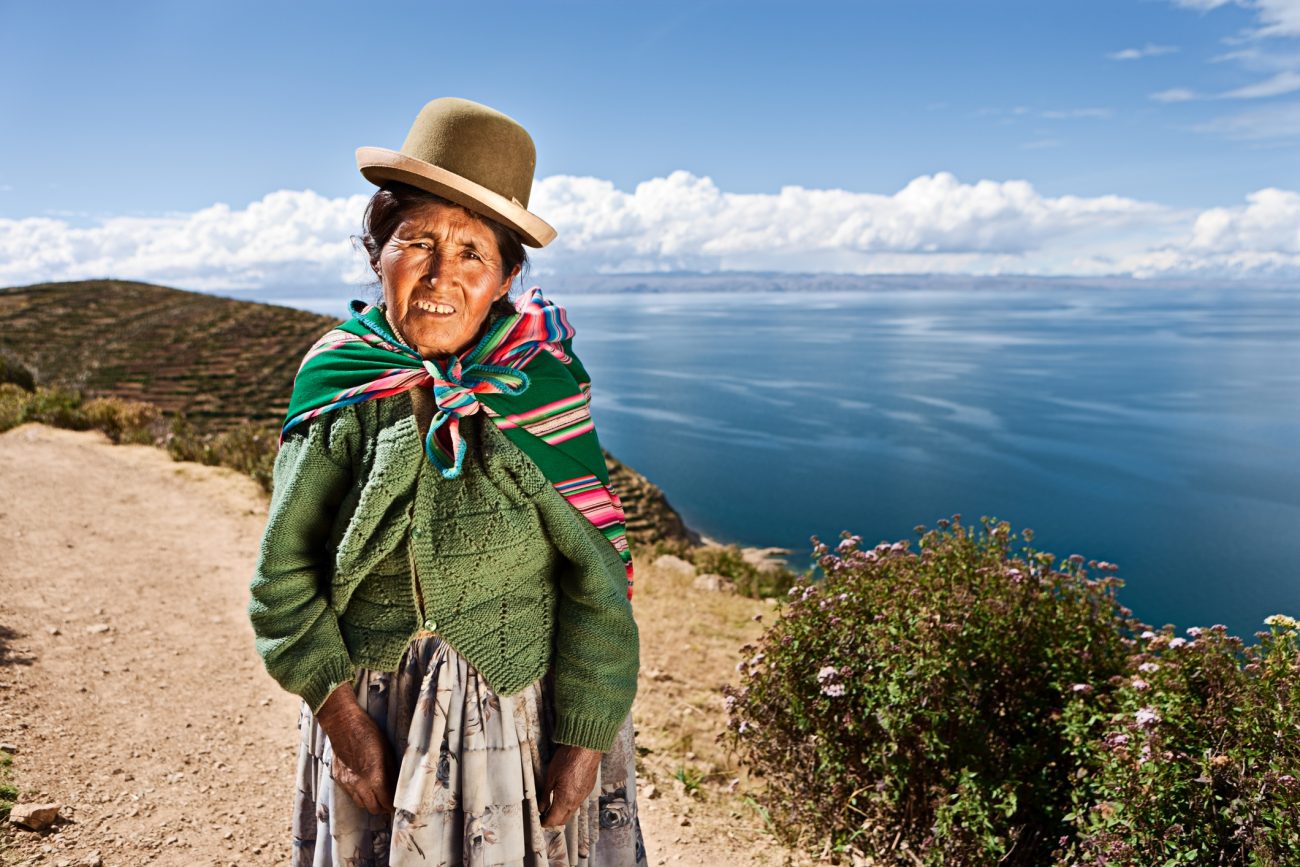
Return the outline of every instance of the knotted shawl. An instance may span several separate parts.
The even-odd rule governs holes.
[[[451,355],[443,366],[400,342],[391,332],[382,308],[355,299],[349,303],[351,317],[326,333],[308,350],[296,375],[280,443],[294,425],[343,406],[395,394],[414,386],[432,386],[436,409],[423,443],[425,454],[445,479],[459,476],[466,448],[459,429],[460,418],[481,411],[538,466],[557,491],[603,534],[625,563],[628,595],[631,599],[633,569],[621,502],[610,485],[607,468],[589,410],[591,380],[572,348],[573,331],[564,308],[546,299],[536,285],[515,301],[515,313],[498,318],[474,347],[462,357]],[[447,452],[434,433],[446,423],[453,452]]]

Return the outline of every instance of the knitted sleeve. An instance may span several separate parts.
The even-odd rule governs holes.
[[[639,664],[639,635],[627,594],[626,570],[622,560],[604,535],[548,483],[536,497],[545,530],[562,556],[557,577],[558,598],[555,643],[554,688],[556,723],[552,740],[608,752],[619,728],[630,711],[636,693]]]
[[[292,429],[280,447],[273,466],[273,490],[256,569],[251,581],[248,611],[255,634],[255,644],[269,674],[286,690],[302,697],[315,713],[336,685],[352,680],[355,670],[327,595],[330,568],[326,545],[337,508],[351,482],[350,445],[355,439],[356,416],[346,407],[315,418]]]

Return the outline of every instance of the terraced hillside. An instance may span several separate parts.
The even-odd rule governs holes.
[[[0,290],[0,346],[32,370],[38,384],[77,386],[89,394],[150,401],[169,415],[182,410],[199,426],[214,431],[228,429],[244,418],[273,427],[283,418],[297,365],[310,344],[338,320],[293,308],[234,300],[144,283],[109,279],[31,285]]]
[[[0,350],[31,370],[38,385],[76,386],[89,396],[112,396],[153,403],[167,416],[181,411],[201,429],[217,433],[249,420],[276,432],[284,418],[297,366],[310,345],[338,320],[293,308],[230,299],[140,282],[112,280],[87,280],[0,289]],[[627,511],[629,536],[639,545],[662,541],[698,542],[656,486],[606,453],[613,483]]]

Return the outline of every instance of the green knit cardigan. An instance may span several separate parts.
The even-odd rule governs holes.
[[[631,707],[637,686],[639,636],[627,595],[625,564],[604,536],[557,492],[538,467],[481,413],[461,420],[467,450],[461,477],[446,480],[428,463],[409,391],[340,408],[293,429],[282,443],[273,468],[273,492],[248,606],[257,649],[271,677],[317,712],[335,686],[353,680],[355,667],[395,671],[407,645],[421,628],[438,632],[502,696],[516,693],[553,669],[556,742],[607,751]]]

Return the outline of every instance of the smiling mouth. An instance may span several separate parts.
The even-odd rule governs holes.
[[[450,315],[456,312],[454,307],[448,304],[421,300],[413,301],[411,307],[427,313],[439,315]]]

